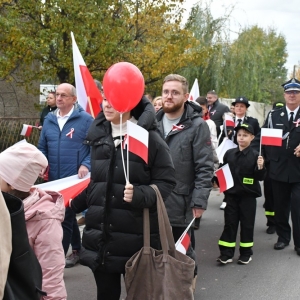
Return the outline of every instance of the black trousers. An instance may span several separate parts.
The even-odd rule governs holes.
[[[224,211],[224,216],[225,222],[224,229],[219,241],[219,247],[221,254],[229,257],[233,257],[235,252],[237,232],[240,223],[240,245],[239,250],[241,255],[250,256],[253,254],[252,248],[253,244],[254,226],[255,222],[256,208],[256,198],[252,197],[238,197],[226,196],[227,203],[226,207]]]
[[[97,288],[97,300],[118,300],[120,299],[121,291],[121,274],[117,273],[108,273],[100,269],[99,269],[94,272],[94,277],[96,282]]]
[[[289,216],[291,212],[291,217],[293,229],[293,235],[294,243],[296,247],[300,247],[300,183],[289,183],[273,180],[272,185],[274,197],[275,217],[276,226],[276,230],[278,237],[278,242],[283,242],[289,244],[291,237],[291,228],[289,224]]]
[[[266,176],[264,180],[264,192],[265,200],[264,205],[265,213],[267,220],[267,226],[275,226],[275,220],[274,203],[274,199],[272,187],[272,181],[269,176],[269,169],[267,165],[267,172]]]

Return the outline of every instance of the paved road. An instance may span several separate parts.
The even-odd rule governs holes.
[[[276,234],[272,235],[266,234],[266,220],[264,216],[264,211],[262,207],[264,199],[259,197],[258,201],[254,243],[254,252],[253,259],[249,265],[237,265],[238,252],[237,252],[233,263],[221,267],[216,261],[219,254],[217,243],[223,229],[223,213],[219,208],[222,201],[222,195],[215,191],[213,191],[209,200],[209,206],[202,219],[200,230],[196,231],[196,250],[199,261],[199,267],[197,285],[195,299],[207,300],[300,300],[300,258],[294,250],[293,244],[283,250],[279,251],[273,250],[273,245],[277,239]],[[85,267],[78,265],[73,268],[65,270],[65,279],[69,300],[96,300],[96,288],[91,271]],[[125,299],[126,294],[123,288],[122,297]]]

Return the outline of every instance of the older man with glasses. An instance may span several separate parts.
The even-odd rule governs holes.
[[[289,224],[289,218],[290,212],[293,228],[293,233],[294,249],[300,257],[300,125],[300,82],[295,77],[282,85],[284,90],[285,106],[276,110],[271,111],[262,128],[271,128],[282,129],[282,146],[264,146],[271,148],[266,151],[267,158],[270,162],[270,167],[269,174],[272,181],[272,186],[274,198],[275,224],[278,239],[274,246],[274,250],[281,250],[288,246],[291,240],[291,228]]]
[[[39,150],[41,150],[47,158],[49,163],[49,173],[48,177],[49,181],[55,180],[78,174],[79,179],[87,175],[90,169],[90,145],[83,144],[89,128],[93,121],[92,117],[76,104],[77,99],[75,87],[67,83],[63,83],[58,86],[56,90],[56,102],[57,110],[49,113],[45,119],[38,145]],[[72,242],[72,253],[66,259],[66,267],[73,267],[79,260],[79,254],[81,247],[81,239],[75,213],[70,208],[66,208],[65,218],[62,224],[63,230],[63,247],[66,256],[71,242]]]

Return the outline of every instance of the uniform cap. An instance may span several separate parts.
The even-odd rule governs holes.
[[[233,101],[231,105],[235,106],[235,104],[240,103],[244,103],[248,109],[249,105],[250,107],[249,100],[245,97],[240,97],[236,98],[234,102]]]
[[[283,84],[282,83],[282,87],[283,87],[285,92],[288,91],[300,91],[300,81],[295,78],[293,78],[291,79]]]
[[[241,129],[245,130],[249,132],[254,135],[254,130],[252,125],[245,123],[242,124],[234,128],[235,131],[237,132]]]

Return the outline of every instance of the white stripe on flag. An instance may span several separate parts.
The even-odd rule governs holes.
[[[198,79],[196,78],[192,87],[191,91],[190,91],[188,100],[190,101],[194,101],[200,96],[200,92],[198,83]]]
[[[219,183],[220,192],[223,192],[229,189],[234,186],[234,183],[232,175],[228,164],[227,164],[223,166],[215,172],[218,179]]]
[[[264,145],[277,146],[281,146],[282,144],[282,135],[283,131],[282,129],[266,128],[262,128],[261,131],[261,144]]]

